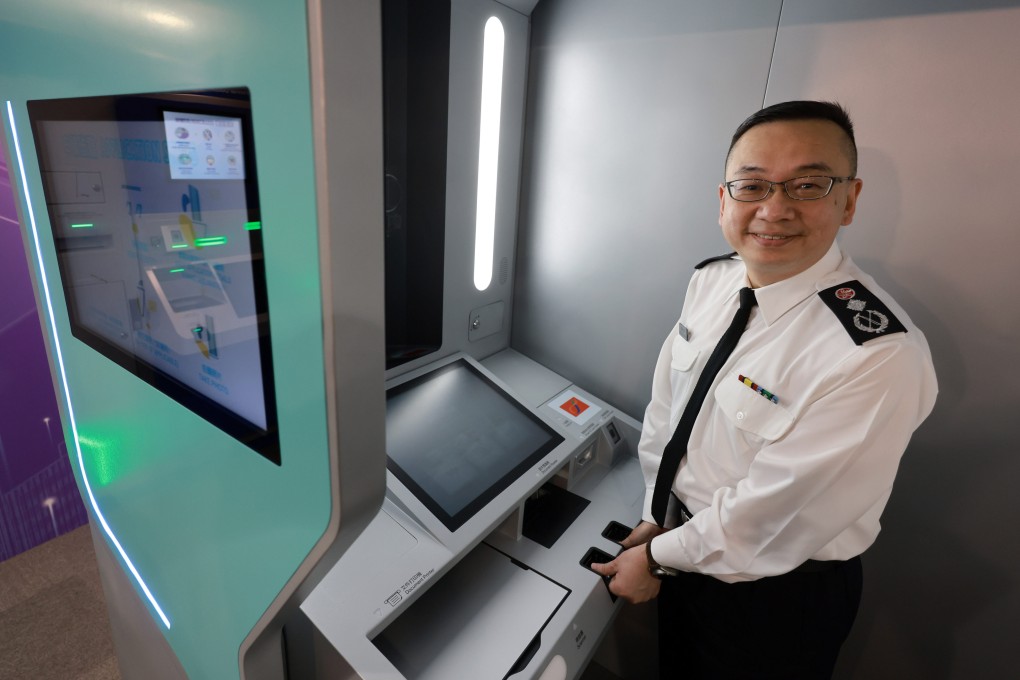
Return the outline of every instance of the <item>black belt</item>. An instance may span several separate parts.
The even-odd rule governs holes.
[[[824,572],[835,568],[845,563],[845,561],[837,560],[822,561],[810,559],[788,573],[803,573]]]

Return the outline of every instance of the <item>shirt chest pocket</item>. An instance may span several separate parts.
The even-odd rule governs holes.
[[[700,351],[681,337],[676,337],[671,346],[672,353],[670,364],[671,369],[670,374],[671,389],[673,402],[677,404],[685,403],[693,389],[696,376],[694,372]],[[671,414],[670,427],[671,432],[676,425],[680,417],[680,411],[675,411]]]
[[[774,441],[785,435],[794,422],[794,417],[788,410],[766,398],[739,380],[737,372],[726,375],[714,392],[715,402],[732,426],[767,441]]]
[[[672,353],[671,366],[672,370],[687,373],[691,371],[699,355],[699,351],[681,337],[676,337],[672,344]]]

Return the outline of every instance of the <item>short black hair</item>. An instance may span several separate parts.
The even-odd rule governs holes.
[[[842,129],[847,138],[846,152],[851,164],[850,176],[857,176],[857,149],[854,134],[853,124],[847,111],[843,106],[835,102],[804,100],[797,100],[778,103],[764,108],[746,118],[738,127],[733,135],[726,158],[726,165],[734,147],[739,140],[748,130],[759,125],[772,122],[796,120],[826,120],[834,123]]]

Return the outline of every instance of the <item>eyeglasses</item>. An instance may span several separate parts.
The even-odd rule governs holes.
[[[772,193],[773,187],[781,185],[788,197],[794,200],[816,200],[827,196],[835,183],[853,179],[853,177],[808,176],[794,178],[780,182],[773,182],[761,179],[743,179],[725,182],[729,195],[735,200],[745,202],[754,202],[764,200]]]

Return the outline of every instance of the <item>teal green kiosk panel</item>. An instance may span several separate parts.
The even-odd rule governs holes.
[[[48,0],[5,8],[0,28],[0,89],[9,166],[20,193],[20,212],[73,466],[90,517],[186,674],[192,678],[275,677],[279,660],[279,630],[301,598],[379,509],[385,485],[382,304],[382,152],[378,9],[376,2],[302,3],[244,0],[136,3]]]

